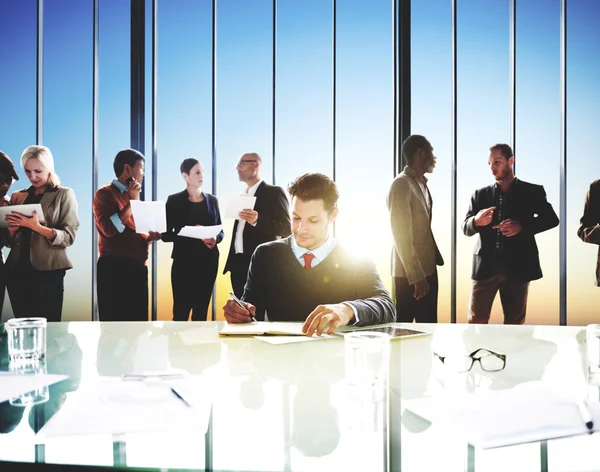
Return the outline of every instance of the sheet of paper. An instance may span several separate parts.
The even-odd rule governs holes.
[[[404,403],[406,409],[431,422],[434,426],[450,429],[453,433],[460,434],[472,445],[485,449],[589,433],[577,409],[577,399],[557,391],[556,386],[546,385],[540,382],[529,382],[510,389],[498,390],[488,390],[471,394],[460,394],[437,398],[425,398],[414,400],[409,400]],[[595,430],[600,430],[600,403],[596,402],[587,404],[595,422]]]
[[[305,336],[302,330],[303,322],[251,322],[249,323],[227,323],[219,332],[220,335],[255,335],[270,334],[277,335],[300,336]]]
[[[228,201],[224,217],[234,219],[239,219],[239,212],[245,209],[254,209],[256,198],[255,196],[246,195],[232,196]]]
[[[220,233],[223,228],[223,225],[205,226],[184,226],[177,235],[190,238],[199,239],[208,239],[215,238]]]
[[[114,377],[101,377],[97,382],[75,392],[39,432],[36,441],[42,442],[49,437],[109,433],[114,434],[164,431],[169,432],[193,431],[203,435],[207,431],[212,402],[211,385],[205,378],[195,377],[166,381],[162,380],[127,381]],[[172,386],[190,405],[186,404],[171,391]]]
[[[39,222],[43,224],[45,223],[45,220],[41,204],[32,204],[14,205],[10,206],[0,207],[0,227],[8,228],[8,222],[5,217],[10,214],[14,211],[22,214],[26,216],[31,217],[34,211],[36,212]]]
[[[6,372],[2,372],[0,375],[0,402],[3,402],[21,395],[61,381],[67,378],[67,376],[63,375],[40,374],[32,375],[14,374]]]
[[[267,343],[275,345],[297,343],[329,339],[339,338],[340,336],[323,334],[322,336],[314,336],[310,337],[304,336],[254,336],[254,338]]]
[[[166,215],[165,202],[159,201],[152,201],[150,202],[135,200],[130,201],[137,233],[158,232],[165,232],[167,228],[166,225]]]

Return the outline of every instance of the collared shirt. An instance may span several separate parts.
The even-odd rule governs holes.
[[[115,227],[119,233],[123,233],[125,229],[125,226],[121,220],[118,213],[116,213],[112,215],[111,214],[110,219]],[[117,179],[113,179],[112,183],[121,193],[125,193],[127,191],[127,187]]]
[[[302,266],[304,266],[304,254],[311,252],[315,256],[311,262],[311,268],[313,268],[326,259],[335,247],[336,245],[336,241],[330,234],[328,238],[321,246],[313,250],[309,250],[298,245],[294,237],[291,238],[291,247],[295,257]],[[341,302],[348,306],[353,310],[355,322],[351,325],[355,325],[358,323],[359,319],[357,310],[351,302]]]
[[[515,178],[506,192],[503,192],[499,184],[497,182],[494,186],[494,196],[496,209],[493,214],[493,219],[492,224],[497,225],[506,219],[506,210],[509,204],[510,194],[514,184],[518,181]],[[496,240],[495,245],[496,253],[499,254],[503,252],[505,237],[501,232],[499,228],[496,231]]]
[[[408,166],[406,166],[404,170],[405,173],[412,178],[417,182],[420,188],[429,211],[431,214],[431,210],[432,204],[431,195],[427,187],[428,179],[423,175],[422,178],[418,178],[413,169]]]
[[[243,232],[245,227],[246,221],[243,220],[239,220],[235,237],[234,244],[235,254],[244,253],[243,246]],[[251,187],[246,189],[241,195],[254,196],[257,189],[263,181],[261,178],[256,184]],[[256,222],[255,224],[252,226],[256,226]]]

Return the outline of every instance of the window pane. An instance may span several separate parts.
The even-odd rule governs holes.
[[[393,175],[393,71],[391,5],[387,0],[361,0],[350,3],[338,1],[337,10],[337,115],[336,176],[340,194],[340,211],[336,226],[336,236],[347,246],[373,259],[386,286],[390,290],[390,254],[392,243],[386,204],[386,197]]]
[[[333,172],[332,75],[332,3],[320,0],[311,0],[303,2],[282,1],[278,3],[277,15],[276,144],[276,182],[285,188],[293,179],[307,172],[322,172],[332,177]]]
[[[600,177],[600,161],[597,154],[600,144],[598,130],[600,126],[598,85],[600,81],[600,70],[598,66],[600,59],[600,33],[597,27],[600,17],[600,4],[587,0],[570,0],[568,4],[567,77],[568,90],[567,117],[567,163],[567,263],[568,267],[567,320],[569,325],[582,325],[599,322],[597,304],[599,288],[594,285],[598,245],[583,243],[576,235],[583,209],[585,196],[590,184]]]
[[[445,0],[428,0],[413,3],[411,7],[411,113],[412,117],[411,128],[412,133],[424,135],[432,144],[437,161],[434,172],[427,175],[429,188],[433,198],[432,229],[436,242],[445,262],[444,266],[438,267],[439,288],[438,307],[438,322],[450,322],[451,252],[451,208],[452,149],[451,122],[452,118],[451,97],[451,3]],[[461,204],[459,215],[463,210]]]
[[[183,191],[186,186],[180,172],[180,164],[185,158],[193,157],[199,160],[204,168],[204,178],[203,191],[213,194],[212,183],[212,9],[210,2],[198,2],[194,0],[178,0],[159,3],[158,17],[158,122],[158,199],[166,201],[169,195]],[[158,319],[172,320],[171,260],[172,243],[158,243]],[[224,246],[220,243],[221,258],[226,257]]]
[[[43,144],[51,148],[55,161],[55,169],[61,180],[61,184],[74,190],[77,200],[80,225],[73,246],[66,249],[74,268],[66,272],[65,291],[62,319],[66,321],[75,320],[91,321],[92,259],[92,237],[93,225],[91,204],[92,198],[92,58],[92,3],[75,0],[62,0],[44,3],[44,91]]]
[[[228,0],[219,2],[217,16],[217,108],[216,112],[217,142],[217,194],[224,208],[230,196],[240,194],[246,186],[238,181],[235,165],[240,155],[246,152],[258,152],[263,160],[261,177],[268,183],[272,183],[272,18],[272,0]],[[232,236],[233,220],[227,218],[224,222],[225,239],[220,244],[221,255],[217,283],[217,297],[218,317],[222,318],[222,307],[230,289],[229,273],[225,276],[221,275],[226,261]]]
[[[457,46],[458,50],[457,79],[458,96],[457,139],[458,170],[457,183],[457,222],[459,229],[468,210],[471,196],[475,190],[495,183],[487,164],[490,146],[496,143],[508,143],[510,139],[509,56],[509,10],[507,2],[496,0],[481,2],[474,0],[458,0]],[[471,287],[471,272],[473,248],[478,235],[468,238],[460,230],[457,239],[457,322],[467,322],[467,305]],[[491,313],[490,323],[502,322],[502,310],[498,298]]]
[[[536,0],[517,1],[517,35],[516,130],[515,163],[517,176],[522,180],[544,186],[549,201],[558,215],[559,211],[560,155],[560,0],[547,1],[542,9]],[[543,278],[530,284],[528,296],[527,324],[559,324],[559,229],[555,228],[536,235]]]

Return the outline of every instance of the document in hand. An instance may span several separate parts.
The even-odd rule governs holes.
[[[555,385],[550,385],[540,382],[529,382],[510,389],[500,390],[488,390],[470,394],[466,393],[441,397],[424,398],[404,401],[405,408],[417,415],[431,422],[434,427],[448,428],[454,433],[462,435],[469,444],[485,449],[590,433],[579,411],[577,398],[558,392]],[[594,430],[600,427],[600,403],[594,402],[587,405],[595,424]]]
[[[255,196],[245,195],[240,195],[229,198],[228,202],[224,216],[226,218],[239,219],[239,212],[246,209],[254,209],[256,198]]]
[[[35,211],[39,221],[41,224],[45,224],[45,220],[41,204],[33,204],[13,205],[2,207],[0,207],[0,227],[8,228],[8,222],[5,217],[13,212],[16,212],[28,217],[32,217],[34,211]]]
[[[223,225],[205,226],[197,225],[199,226],[184,226],[177,235],[180,236],[187,237],[197,239],[208,239],[215,238],[220,233],[223,228]]]
[[[161,233],[166,231],[166,215],[165,202],[159,201],[148,201],[130,200],[131,206],[136,228],[136,233],[159,232]]]
[[[219,331],[219,335],[224,336],[249,336],[272,335],[305,336],[305,335],[302,331],[303,322],[251,322],[249,323],[228,323]]]

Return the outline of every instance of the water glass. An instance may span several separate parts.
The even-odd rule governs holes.
[[[345,356],[346,378],[349,386],[354,390],[370,396],[378,392],[381,396],[387,391],[389,372],[390,342],[390,335],[385,333],[366,331],[356,331],[345,334]]]
[[[8,338],[8,348],[9,362],[14,363],[22,362],[27,363],[43,360],[46,354],[46,332],[47,320],[44,318],[15,318],[7,321],[5,326]]]
[[[587,379],[589,385],[600,386],[600,324],[591,324],[586,327],[586,352],[587,374]]]
[[[22,406],[22,407],[42,404],[48,401],[50,397],[49,392],[49,387],[46,385],[18,396],[10,399],[9,403],[14,406]],[[30,375],[43,375],[47,374],[47,368],[45,360],[40,361],[24,362],[22,361],[9,363],[9,370],[11,374]]]

